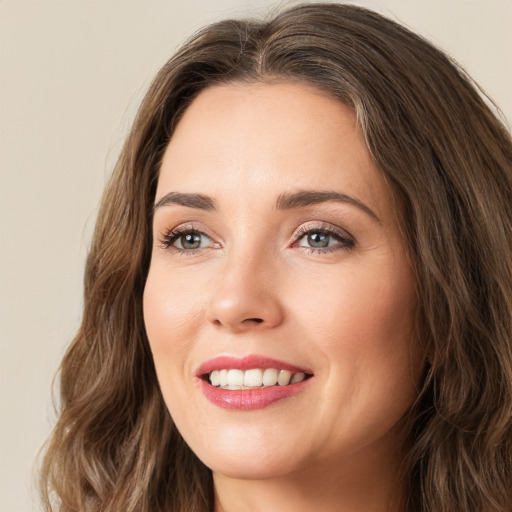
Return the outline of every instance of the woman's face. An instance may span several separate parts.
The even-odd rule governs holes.
[[[369,155],[351,109],[309,87],[282,83],[221,85],[204,90],[187,109],[165,152],[156,193],[152,258],[144,296],[145,323],[159,381],[167,407],[183,437],[200,459],[217,473],[239,478],[263,478],[281,476],[318,466],[356,468],[362,464],[377,464],[396,453],[399,440],[391,432],[417,395],[418,361],[414,355],[416,298],[412,272],[405,253],[387,183]]]

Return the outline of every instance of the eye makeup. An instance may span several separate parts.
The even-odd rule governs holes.
[[[355,242],[354,237],[344,230],[338,227],[323,222],[321,223],[309,223],[301,226],[293,235],[294,240],[292,247],[300,248],[315,254],[329,253],[340,250],[354,248]],[[301,242],[305,242],[304,246]]]
[[[315,254],[325,254],[340,250],[346,250],[354,247],[355,243],[354,237],[344,230],[340,228],[324,222],[314,222],[301,225],[293,234],[289,247],[302,250]],[[193,223],[178,226],[167,232],[160,240],[160,248],[182,255],[193,255],[208,249],[218,249],[222,246],[217,242],[201,228]]]

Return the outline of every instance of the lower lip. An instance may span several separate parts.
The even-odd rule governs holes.
[[[265,388],[246,390],[227,390],[213,386],[201,379],[200,384],[201,389],[206,398],[212,403],[217,406],[225,409],[238,410],[255,410],[264,408],[280,400],[289,398],[302,391],[308,383],[310,378],[298,383],[285,386],[270,386]]]

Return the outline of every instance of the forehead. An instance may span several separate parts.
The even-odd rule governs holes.
[[[201,92],[188,108],[178,124],[165,152],[161,168],[156,198],[171,191],[197,192],[232,201],[249,201],[257,192],[262,196],[278,195],[284,191],[295,189],[335,190],[357,196],[361,200],[371,202],[376,210],[388,209],[390,194],[382,173],[374,163],[365,144],[353,109],[309,86],[287,83],[262,84],[257,83],[212,86]]]

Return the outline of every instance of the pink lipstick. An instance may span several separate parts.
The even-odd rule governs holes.
[[[312,372],[286,362],[258,355],[251,355],[240,358],[225,356],[217,357],[202,364],[196,372],[202,392],[209,401],[222,408],[240,410],[254,410],[266,407],[280,400],[291,397],[305,388],[312,376]]]

